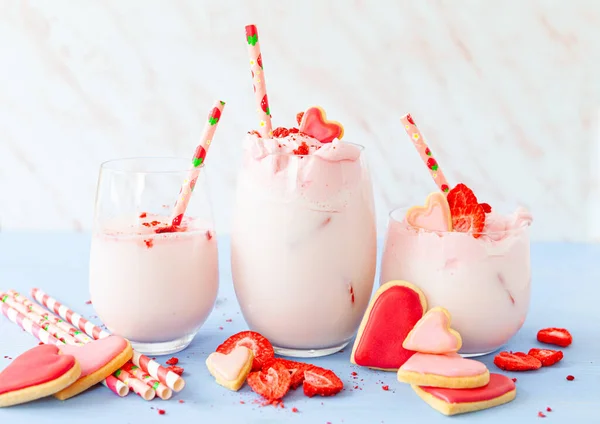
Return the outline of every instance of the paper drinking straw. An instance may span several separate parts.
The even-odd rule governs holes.
[[[65,344],[59,340],[48,332],[44,330],[38,325],[10,306],[3,302],[0,304],[1,311],[9,320],[18,325],[27,332],[32,335],[45,344],[52,344],[59,347]],[[129,392],[129,387],[111,375],[104,381],[101,383],[104,385],[120,397],[126,396]]]
[[[63,318],[95,339],[104,338],[111,334],[94,325],[67,307],[45,293],[41,289],[34,288],[31,293],[35,300]],[[185,386],[185,381],[182,377],[162,366],[157,362],[134,350],[132,360],[133,364],[139,367],[174,391],[179,393]]]
[[[272,138],[272,129],[271,116],[266,89],[265,77],[263,67],[262,57],[260,49],[260,44],[258,40],[258,33],[256,25],[247,25],[245,28],[252,76],[259,123],[259,130],[263,138]]]
[[[201,138],[200,142],[196,149],[192,159],[192,163],[193,167],[188,176],[184,181],[181,187],[178,199],[176,202],[171,218],[172,225],[176,227],[180,225],[189,202],[200,172],[200,166],[204,163],[207,153],[212,141],[225,105],[224,101],[217,101],[210,110],[208,116]]]
[[[42,315],[31,310],[24,302],[27,299],[12,290],[8,292],[9,296],[4,296],[1,300],[37,324],[42,328],[61,341],[66,344],[82,346],[86,343],[78,339],[49,321]],[[145,400],[152,400],[155,396],[154,390],[139,379],[135,378],[127,372],[121,369],[113,374],[118,379],[124,383],[137,394]],[[45,316],[50,314],[41,308]],[[11,298],[10,295],[12,293],[17,295]],[[91,343],[92,340],[85,336]]]
[[[421,158],[427,167],[434,181],[443,193],[447,194],[450,189],[447,181],[442,171],[427,145],[423,136],[419,130],[410,114],[408,114],[400,118],[408,135],[411,139]]]

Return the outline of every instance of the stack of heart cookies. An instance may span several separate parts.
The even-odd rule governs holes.
[[[511,378],[498,374],[491,374],[484,363],[462,357],[458,353],[462,345],[461,335],[451,328],[451,318],[449,312],[441,307],[435,307],[427,311],[427,300],[418,287],[403,281],[392,281],[381,286],[373,298],[366,312],[353,348],[351,360],[355,364],[376,369],[396,371],[399,382],[408,383],[419,396],[433,408],[446,415],[453,415],[490,408],[512,401],[516,395],[516,387]]]

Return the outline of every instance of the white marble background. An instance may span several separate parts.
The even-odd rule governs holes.
[[[270,102],[275,125],[292,125],[296,113],[315,103],[324,106],[330,117],[345,123],[347,139],[366,145],[374,179],[379,231],[384,232],[389,207],[426,196],[435,187],[399,123],[399,116],[410,111],[426,135],[450,182],[466,182],[488,203],[521,203],[531,208],[536,219],[532,230],[535,240],[600,241],[599,137],[600,101],[600,0],[486,0],[271,0],[162,1],[158,0],[0,0],[0,218],[3,229],[86,231],[91,225],[98,164],[111,158],[145,155],[192,155],[207,109],[219,97],[228,103],[207,162],[218,232],[229,231],[241,137],[256,124],[243,25],[256,22],[260,33]]]

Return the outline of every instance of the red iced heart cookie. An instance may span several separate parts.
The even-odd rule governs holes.
[[[415,352],[403,348],[402,344],[409,333],[427,310],[427,302],[424,294],[416,286],[404,281],[391,281],[380,286],[370,303],[363,317],[353,348],[351,356],[351,362],[358,365],[383,370],[395,371],[407,361]]]
[[[344,128],[339,122],[327,120],[325,111],[319,107],[315,106],[307,109],[304,113],[301,120],[299,130],[304,133],[309,135],[324,143],[328,143],[332,141],[336,138],[341,140],[344,134]]]
[[[22,354],[0,373],[0,407],[19,404],[52,395],[69,386],[79,378],[81,372],[78,363],[72,355],[61,355],[57,346],[43,345],[34,348]]]
[[[117,336],[111,336],[80,346],[71,346],[65,345],[60,348],[63,354],[71,355],[75,357],[81,366],[81,376],[78,381],[66,389],[54,394],[58,399],[64,400],[74,396],[84,391],[105,379],[116,371],[132,358],[133,352],[131,345],[127,340]]]
[[[516,397],[516,387],[512,379],[502,375],[492,373],[488,384],[482,387],[469,389],[453,389],[430,387],[416,386],[412,386],[413,390],[428,404],[443,414],[448,415],[453,415],[475,411],[489,408],[510,402]]]

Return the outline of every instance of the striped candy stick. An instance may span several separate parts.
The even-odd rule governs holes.
[[[84,331],[90,336],[96,339],[104,338],[110,336],[109,333],[96,326],[67,307],[45,293],[41,289],[34,288],[31,293],[34,299],[76,327]],[[133,364],[137,366],[174,391],[179,393],[185,386],[185,380],[177,374],[162,366],[157,362],[134,350],[132,360]]]
[[[8,296],[4,296],[1,300],[37,324],[42,328],[61,341],[66,344],[82,346],[87,343],[76,338],[46,319],[45,317],[33,311],[25,305],[26,298],[12,290],[10,290]],[[125,384],[137,394],[145,400],[152,400],[155,396],[154,390],[142,381],[134,377],[124,370],[121,369],[113,374],[118,379]],[[17,295],[14,297],[10,297],[11,292]],[[47,311],[44,315],[50,315]],[[94,341],[85,336],[90,341]]]
[[[172,396],[172,390],[170,389],[159,381],[152,378],[149,374],[145,373],[142,369],[130,362],[129,362],[122,368],[131,374],[135,377],[151,387],[161,399],[166,400],[170,399]]]
[[[45,344],[51,344],[59,347],[65,344],[59,340],[48,332],[44,330],[38,325],[13,308],[2,301],[0,307],[2,313],[10,320],[21,327],[25,331],[32,335]],[[111,375],[101,383],[110,389],[119,396],[124,397],[129,393],[129,388],[123,383],[113,376]]]

